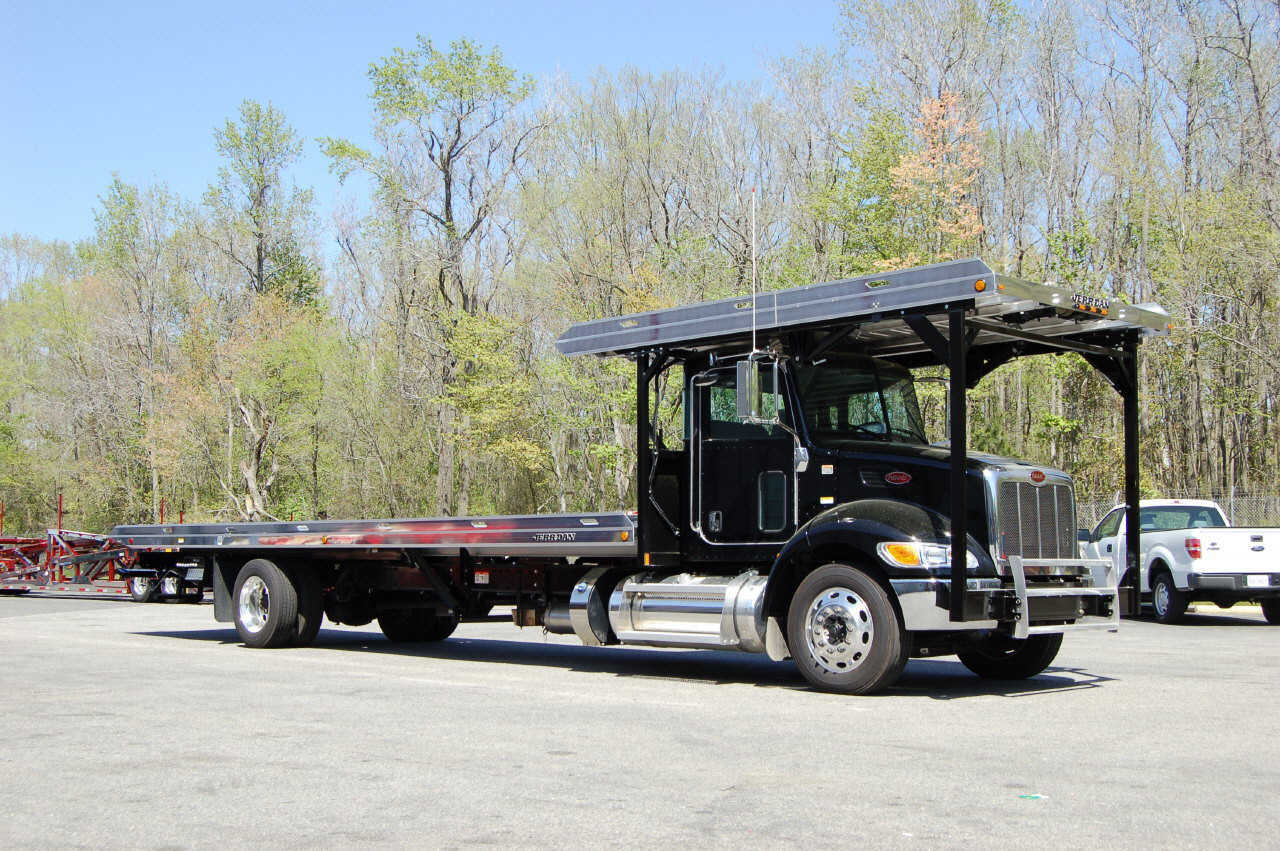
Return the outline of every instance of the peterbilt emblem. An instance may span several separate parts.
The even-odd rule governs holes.
[[[904,485],[910,483],[912,476],[905,472],[899,471],[896,471],[885,474],[884,481],[889,484],[898,485]]]
[[[1033,484],[1042,484],[1046,478],[1045,473],[1039,470],[1035,470],[1030,473],[1030,479]]]

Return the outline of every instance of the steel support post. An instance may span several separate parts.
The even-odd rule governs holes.
[[[965,621],[965,599],[967,587],[967,529],[968,507],[966,482],[967,440],[967,379],[966,375],[967,341],[964,310],[951,310],[948,317],[948,335],[950,386],[950,463],[951,577],[949,619],[953,622]]]
[[[1141,610],[1140,553],[1140,514],[1139,419],[1137,337],[1130,337],[1123,346],[1123,361],[1124,367],[1121,371],[1128,379],[1122,393],[1124,430],[1124,491],[1127,508],[1125,517],[1126,529],[1126,591],[1129,600],[1128,613],[1138,615]]]
[[[640,352],[636,358],[636,477],[637,527],[636,532],[638,565],[643,567],[650,549],[649,532],[651,510],[647,490],[649,479],[649,468],[651,464],[649,426],[649,388],[651,360],[654,356],[647,352]]]

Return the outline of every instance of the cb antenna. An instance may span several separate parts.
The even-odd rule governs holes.
[[[757,270],[756,247],[756,189],[753,185],[751,189],[751,220],[750,224],[751,234],[751,298],[752,320],[752,356],[758,351],[757,338]]]

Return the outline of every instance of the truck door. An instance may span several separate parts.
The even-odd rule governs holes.
[[[692,523],[706,541],[716,544],[775,543],[788,541],[795,529],[794,438],[784,427],[774,424],[739,421],[736,409],[736,376],[733,367],[709,371],[707,378],[714,377],[714,383],[693,387],[697,403],[697,436],[692,479]],[[763,372],[761,378],[766,398],[773,400],[772,372]],[[786,423],[787,411],[778,412]]]

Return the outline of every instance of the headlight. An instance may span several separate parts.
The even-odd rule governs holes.
[[[894,566],[926,569],[950,567],[951,547],[947,545],[916,542],[885,542],[877,544],[877,553],[887,563]],[[967,552],[967,565],[970,570],[977,568],[978,564],[976,557],[972,552]]]

